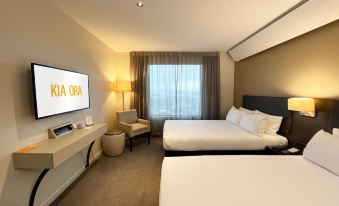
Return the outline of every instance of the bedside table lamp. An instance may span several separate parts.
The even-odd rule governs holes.
[[[123,107],[123,111],[125,109],[124,104],[124,98],[125,100],[124,93],[130,91],[131,91],[131,82],[127,81],[117,81],[113,83],[113,91],[118,92],[122,92]]]
[[[315,100],[311,98],[289,98],[288,101],[288,110],[297,111],[301,112],[300,113],[300,115],[311,117],[315,117]]]

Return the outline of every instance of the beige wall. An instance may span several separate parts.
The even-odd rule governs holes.
[[[225,119],[227,113],[230,108],[233,104],[233,100],[234,82],[234,62],[227,54],[227,52],[220,52],[220,100],[221,98],[220,107],[220,113],[221,111],[220,117],[221,119]]]
[[[51,127],[65,122],[82,120],[85,115],[93,115],[94,122],[106,122],[111,129],[114,125],[115,111],[121,108],[121,95],[110,91],[110,82],[116,79],[129,80],[129,53],[115,53],[98,39],[88,32],[48,1],[42,0],[33,0],[28,2],[23,0],[3,0],[0,4],[0,25],[1,29],[0,42],[0,91],[1,95],[0,106],[0,137],[1,141],[0,148],[0,205],[27,205],[31,190],[40,170],[14,170],[12,161],[11,153],[19,148],[29,145],[45,138],[47,129]],[[35,62],[69,69],[90,74],[91,109],[60,115],[45,119],[35,120],[32,103],[31,84],[29,74],[31,62]],[[84,166],[86,150],[75,156],[59,167],[49,172],[43,181],[36,198],[37,205],[51,201],[62,189],[72,177],[76,177]],[[94,149],[94,153],[98,153],[101,145],[97,144]]]
[[[65,14],[49,1],[41,0],[33,0],[28,4],[22,0],[5,0],[0,2],[0,24],[1,28],[0,45],[0,91],[2,95],[0,106],[1,117],[0,122],[0,205],[27,205],[30,193],[34,183],[41,170],[14,170],[12,160],[12,152],[25,146],[30,145],[46,138],[48,128],[65,122],[82,120],[85,115],[93,115],[95,122],[106,122],[111,129],[115,124],[115,111],[120,110],[122,105],[121,94],[111,92],[111,82],[115,80],[129,80],[130,76],[129,69],[129,53],[115,53],[108,47]],[[34,112],[32,103],[31,82],[29,74],[31,62],[40,63],[87,73],[90,75],[91,108],[87,110],[65,114],[39,120],[34,120]],[[50,203],[70,182],[80,174],[84,165],[86,149],[57,168],[49,172],[43,181],[36,197],[37,205]],[[233,101],[233,81],[234,63],[226,54],[226,52],[221,52],[221,105],[222,119]],[[93,154],[97,154],[100,150],[100,145],[96,144]],[[129,108],[128,94],[125,102]]]
[[[235,105],[240,106],[242,102],[242,96],[247,94],[252,95],[283,96],[301,96],[319,98],[324,98],[339,99],[339,83],[338,79],[339,75],[339,20],[282,44],[239,62],[235,63],[235,84],[234,101]]]

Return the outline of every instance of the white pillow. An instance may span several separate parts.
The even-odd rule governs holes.
[[[303,154],[304,158],[305,158],[313,162],[326,169],[339,176],[339,138],[336,137],[322,130],[321,130],[315,134],[309,142],[305,148]]]
[[[232,123],[235,124],[239,124],[241,116],[245,113],[241,111],[240,111],[233,106],[232,106],[227,115],[226,118],[227,121]]]
[[[339,129],[337,128],[333,128],[332,130],[332,134],[335,136],[339,136]]]
[[[279,116],[270,115],[262,112],[258,110],[255,110],[254,114],[258,115],[262,115],[266,116],[266,126],[265,133],[271,135],[277,135],[277,133],[281,125],[283,117]]]
[[[241,108],[240,106],[239,111],[246,112],[248,114],[254,114],[254,111],[252,110],[247,109],[242,107]]]
[[[264,134],[266,126],[266,120],[265,122],[266,117],[262,115],[258,115],[248,114],[246,115],[242,115],[240,120],[239,127],[240,127],[249,132],[256,135],[261,137]]]

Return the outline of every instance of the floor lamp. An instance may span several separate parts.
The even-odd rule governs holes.
[[[113,91],[120,92],[122,92],[123,108],[123,110],[125,110],[124,101],[125,100],[124,93],[127,92],[131,91],[131,82],[127,81],[117,81],[113,83]]]

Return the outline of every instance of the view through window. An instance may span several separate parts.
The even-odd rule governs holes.
[[[152,117],[164,117],[176,119],[180,119],[201,118],[201,88],[202,76],[201,65],[197,65],[148,65],[148,84],[149,94],[148,98],[149,104],[149,115]]]

